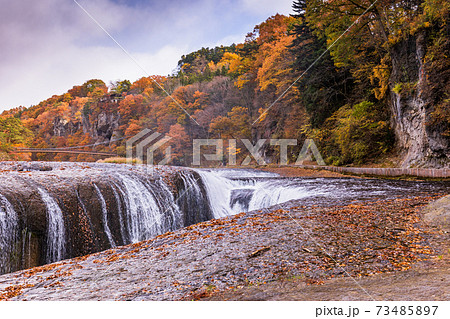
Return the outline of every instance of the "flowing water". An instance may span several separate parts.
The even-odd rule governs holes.
[[[121,225],[121,231],[129,242],[134,243],[180,227],[180,212],[174,201],[173,195],[164,183],[159,180],[155,181],[145,180],[139,176],[123,173],[117,173],[113,175],[113,192],[117,204],[119,216],[119,221]],[[125,209],[122,211],[122,203]]]
[[[328,194],[322,187],[307,187],[304,182],[301,182],[284,179],[278,179],[279,175],[275,174],[248,170],[198,170],[206,186],[208,197],[214,212],[214,217],[217,218],[243,212],[255,210],[269,207],[296,199]]]
[[[6,197],[0,194],[0,271],[8,272],[11,271],[11,266],[13,263],[13,251],[16,244],[17,238],[18,221],[18,217],[13,207]]]
[[[56,262],[54,261],[62,260],[65,256],[65,230],[64,219],[63,214],[57,202],[47,191],[40,187],[37,188],[42,200],[45,204],[47,212],[47,246],[46,259],[47,263]]]
[[[112,236],[110,229],[108,225],[108,213],[106,203],[104,197],[103,197],[101,192],[97,185],[92,185],[94,186],[96,193],[99,199],[101,204],[102,214],[102,219],[103,223],[104,231],[108,239],[110,246],[114,248],[116,245]]]
[[[448,192],[448,182],[424,182],[345,178],[284,178],[276,174],[254,170],[226,169],[190,169],[168,170],[156,175],[149,175],[142,169],[125,165],[92,164],[89,170],[59,169],[60,164],[52,163],[54,169],[51,174],[47,172],[36,172],[31,178],[11,171],[5,178],[11,182],[31,179],[25,186],[16,186],[17,189],[25,188],[36,189],[45,210],[45,238],[39,242],[46,254],[38,263],[48,263],[124,244],[135,243],[178,228],[214,218],[218,218],[244,212],[272,207],[281,208],[285,205],[310,205],[322,205],[343,204],[358,200],[394,198],[398,196],[415,196],[425,193]],[[17,270],[12,259],[28,259],[22,263],[22,268],[30,265],[32,257],[31,233],[39,234],[39,223],[33,224],[34,220],[40,221],[36,213],[40,209],[26,208],[34,203],[20,200],[20,207],[13,206],[4,195],[0,194],[0,273]],[[4,189],[11,194],[16,191],[10,188]],[[47,185],[45,189],[35,185]],[[24,212],[18,215],[18,208]]]
[[[307,206],[312,205],[327,205],[348,203],[352,201],[358,201],[383,198],[384,199],[395,198],[399,196],[416,196],[423,193],[438,192],[449,189],[448,182],[427,182],[369,179],[341,178],[288,178],[282,177],[277,174],[252,170],[230,169],[203,169],[198,171],[201,176],[207,190],[208,198],[213,209],[215,218],[247,211],[258,210],[274,206],[281,208],[283,204],[295,200],[299,204]]]

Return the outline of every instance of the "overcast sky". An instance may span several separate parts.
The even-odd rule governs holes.
[[[246,33],[252,31],[253,27],[276,13],[285,14],[291,13],[292,0],[192,0],[188,1],[174,0],[77,0],[79,4],[135,58],[143,69],[137,66],[77,4],[74,0],[0,0],[0,111],[22,105],[28,107],[56,94],[62,94],[75,85],[80,85],[91,78],[102,79],[107,85],[111,81],[127,79],[133,81],[143,76],[156,74],[167,75],[172,72],[181,56],[201,48],[243,42]]]

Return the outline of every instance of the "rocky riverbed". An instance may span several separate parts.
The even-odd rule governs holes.
[[[293,201],[284,205],[204,222],[161,235],[149,240],[47,265],[0,276],[0,299],[9,300],[162,300],[235,299],[258,300],[264,299],[305,300],[340,299],[344,300],[423,299],[447,300],[449,296],[448,235],[442,227],[429,225],[423,221],[424,207],[447,193],[442,191],[418,196],[400,196],[394,199],[357,201],[336,206],[305,206]],[[406,282],[407,276],[415,279]]]

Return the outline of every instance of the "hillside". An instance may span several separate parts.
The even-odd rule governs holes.
[[[393,1],[377,1],[373,6],[366,0],[339,0],[332,3],[298,0],[294,2],[295,16],[274,15],[248,33],[245,42],[227,47],[204,48],[181,57],[177,73],[170,76],[144,77],[132,83],[126,79],[107,86],[102,80],[93,79],[29,108],[19,107],[3,113],[0,117],[0,160],[24,158],[8,152],[15,146],[42,148],[66,147],[97,144],[84,149],[112,152],[125,157],[125,140],[146,128],[173,137],[171,141],[173,159],[171,164],[189,166],[192,160],[192,140],[198,138],[222,138],[227,149],[229,139],[237,139],[238,164],[245,156],[241,139],[248,139],[255,143],[257,139],[281,138],[303,140],[311,137],[317,143],[326,163],[333,165],[363,165],[388,157],[397,158],[395,165],[406,167],[450,167],[450,18],[450,3],[435,0]],[[38,154],[32,159],[60,161],[95,161],[100,158],[84,154]],[[267,163],[274,162],[279,156],[279,149],[266,143],[261,150]],[[289,148],[288,159],[293,161],[301,149],[297,146]]]

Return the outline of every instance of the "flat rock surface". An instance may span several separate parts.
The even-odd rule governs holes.
[[[327,280],[323,285],[309,285],[300,278],[287,279],[276,281],[263,285],[251,286],[224,292],[208,295],[203,299],[208,300],[326,300],[330,301],[337,300],[347,301],[356,300],[404,300],[409,301],[450,300],[450,260],[448,252],[430,260],[416,263],[409,270],[379,274],[369,277],[343,278]]]
[[[287,206],[262,210],[209,221],[164,234],[150,240],[90,255],[0,276],[0,299],[15,300],[196,300],[201,299],[236,300],[324,300],[328,299],[365,300],[448,299],[449,274],[448,265],[448,234],[439,228],[422,223],[423,207],[442,196],[438,194],[411,198],[402,198],[330,207],[303,207],[291,202]]]

